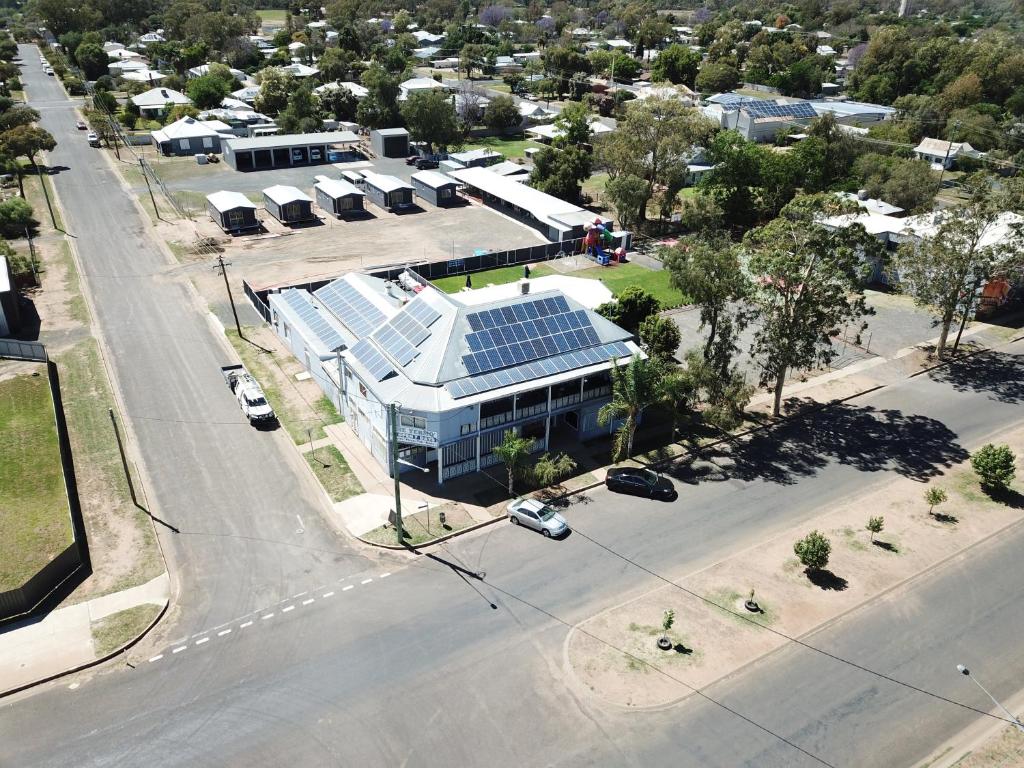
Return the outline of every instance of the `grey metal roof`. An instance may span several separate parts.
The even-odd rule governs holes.
[[[383,192],[387,193],[402,189],[413,189],[410,185],[406,183],[394,176],[369,172],[364,172],[364,177],[366,183]]]
[[[422,170],[411,175],[412,180],[418,181],[428,187],[435,189],[449,185],[453,186],[457,184],[455,180],[447,176],[436,171],[428,170]]]
[[[278,205],[283,205],[293,202],[313,202],[311,198],[299,189],[293,186],[285,185],[275,185],[262,190],[263,195]]]
[[[332,144],[357,144],[359,140],[356,134],[350,131],[331,132],[284,135],[277,135],[230,139],[224,142],[224,146],[235,152],[262,149],[284,148]]]
[[[279,293],[281,301],[286,304],[310,331],[325,351],[333,351],[346,346],[346,342],[330,317],[319,309],[319,305],[314,303],[311,295],[306,290],[292,289],[287,289]]]
[[[339,198],[352,195],[356,195],[361,197],[366,196],[364,192],[345,179],[332,179],[322,176],[318,176],[314,188],[322,191],[333,198]]]
[[[246,208],[255,210],[258,207],[243,194],[239,192],[223,190],[209,194],[206,198],[209,203],[213,205],[216,210],[221,213],[238,208]]]
[[[382,136],[407,136],[409,135],[407,130],[403,128],[386,128],[382,129],[376,129],[374,132]]]

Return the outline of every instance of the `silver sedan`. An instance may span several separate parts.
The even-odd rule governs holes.
[[[510,522],[514,525],[523,525],[539,531],[546,537],[558,537],[564,535],[570,530],[567,521],[557,512],[552,508],[535,499],[529,498],[518,498],[509,504],[507,509]]]

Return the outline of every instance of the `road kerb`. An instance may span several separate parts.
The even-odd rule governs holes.
[[[169,600],[165,599],[158,614],[142,632],[115,650],[103,656],[72,668],[32,681],[14,687],[0,692],[0,699],[8,697],[27,690],[94,667],[106,662],[129,650],[143,639],[162,619],[166,613],[170,604]]]

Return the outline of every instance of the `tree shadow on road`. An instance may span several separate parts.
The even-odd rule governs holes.
[[[1011,404],[1024,403],[1024,357],[998,352],[986,352],[933,369],[928,375],[934,381],[950,385],[958,392],[976,391],[988,393],[990,398],[999,402]]]
[[[892,471],[916,480],[924,481],[940,474],[944,469],[966,460],[970,454],[957,442],[957,435],[938,420],[897,410],[847,404],[838,404],[811,415],[753,435],[750,439],[730,445],[723,444],[703,453],[703,458],[725,468],[731,478],[743,480],[759,479],[780,484],[793,484],[803,477],[813,476],[831,462],[852,466],[864,472]],[[692,474],[685,466],[676,471],[692,482]]]

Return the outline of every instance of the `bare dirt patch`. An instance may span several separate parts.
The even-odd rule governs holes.
[[[677,586],[666,586],[582,622],[567,638],[567,659],[578,681],[604,701],[626,707],[649,707],[667,704],[730,673],[770,651],[873,598],[1021,519],[1020,504],[993,500],[981,491],[968,463],[957,466],[933,483],[947,491],[949,500],[931,515],[922,497],[925,485],[903,478],[839,507],[825,510],[818,518],[703,570],[676,580]],[[833,549],[826,571],[808,575],[793,554],[793,543],[814,528],[829,537]],[[642,637],[635,626],[657,626],[664,611],[670,608],[676,612],[675,629],[690,654],[659,651],[655,645],[657,635]],[[869,516],[883,515],[886,526],[873,542],[865,527]],[[764,613],[750,614],[742,608],[741,599],[753,588]],[[1000,436],[1019,456],[1024,446],[1024,429]],[[906,611],[921,611],[921,606],[907,604]]]

